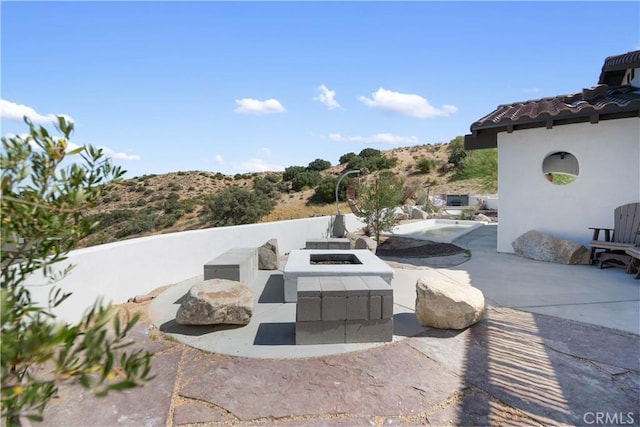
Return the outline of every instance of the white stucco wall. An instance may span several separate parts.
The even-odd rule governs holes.
[[[523,233],[533,229],[587,245],[593,233],[587,227],[613,227],[613,210],[619,205],[640,201],[640,118],[623,119],[603,121],[596,124],[585,123],[524,130],[498,134],[498,188],[500,199],[499,207],[498,252],[514,252],[510,243]],[[573,183],[566,185],[556,185],[547,181],[542,172],[542,164],[545,156],[557,151],[565,151],[573,154],[579,162],[580,174]]]
[[[147,293],[159,287],[176,283],[203,274],[203,264],[231,248],[258,247],[273,237],[278,240],[280,255],[295,249],[304,248],[307,239],[330,237],[332,217],[326,216],[315,218],[206,229],[167,234],[134,239],[72,251],[68,260],[61,263],[61,268],[69,264],[76,266],[66,278],[55,285],[73,294],[54,312],[62,321],[73,322],[79,320],[85,311],[97,298],[102,297],[105,303],[121,303],[134,296]],[[26,283],[35,301],[46,304],[51,285],[43,285],[43,275],[35,273]],[[354,214],[345,215],[347,231],[354,231],[364,226]]]

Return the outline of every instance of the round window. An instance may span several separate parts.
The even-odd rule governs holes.
[[[550,154],[545,157],[542,167],[544,175],[549,182],[558,185],[565,185],[574,181],[579,174],[579,164],[577,159],[573,154],[562,151],[558,151]]]

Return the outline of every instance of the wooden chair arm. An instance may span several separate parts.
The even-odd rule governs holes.
[[[611,232],[615,230],[614,229],[606,228],[590,227],[587,229],[593,230],[593,235],[592,240],[599,240],[599,235],[601,230],[605,231],[604,232],[604,237],[607,242],[611,241]]]

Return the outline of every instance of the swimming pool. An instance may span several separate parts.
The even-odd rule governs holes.
[[[421,240],[427,240],[444,243],[451,243],[471,231],[486,224],[486,222],[462,220],[433,219],[421,221],[401,225],[394,228],[393,232],[386,234],[393,236],[411,238]]]

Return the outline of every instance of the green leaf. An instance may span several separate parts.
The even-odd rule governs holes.
[[[85,147],[83,146],[67,152],[67,155],[72,156],[72,155],[76,155],[84,151],[85,149]]]

